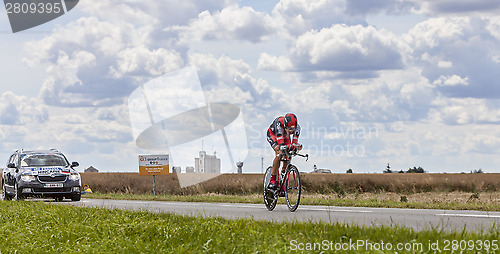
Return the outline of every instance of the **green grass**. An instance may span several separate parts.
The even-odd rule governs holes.
[[[495,211],[500,211],[500,204],[486,204],[474,202],[454,202],[456,201],[426,203],[414,201],[408,202],[403,202],[384,200],[371,199],[367,200],[357,199],[330,197],[318,198],[318,196],[314,196],[303,195],[300,202],[301,205],[314,205],[337,206],[362,207],[374,207],[397,208],[426,209],[466,210]],[[87,198],[108,199],[135,200],[158,201],[171,201],[194,202],[213,202],[236,203],[248,203],[263,204],[263,198],[259,195],[250,195],[248,196],[236,195],[150,195],[116,194],[108,193],[108,194],[95,193],[93,194],[87,194],[81,197]],[[279,204],[285,204],[285,199],[280,197]]]
[[[362,242],[391,244],[395,249],[398,243],[420,243],[423,253],[429,253],[429,243],[438,242],[442,251],[446,240],[451,241],[498,241],[500,234],[497,226],[486,232],[445,232],[438,229],[417,232],[409,228],[381,226],[376,227],[353,226],[336,223],[301,223],[297,222],[281,223],[255,221],[247,219],[231,220],[219,218],[211,218],[191,217],[160,213],[114,210],[99,208],[85,208],[39,202],[23,201],[18,202],[0,201],[0,253],[7,253],[219,253],[297,253],[293,250],[301,246],[305,249],[304,253],[318,253],[326,248],[336,244],[362,241]],[[307,251],[308,244],[317,244],[316,251]],[[340,253],[357,253],[364,252],[366,246],[360,249]],[[371,251],[371,253],[394,253],[394,251]],[[496,253],[491,249],[483,253]],[[469,252],[476,253],[477,249]],[[309,245],[312,249],[315,245]]]

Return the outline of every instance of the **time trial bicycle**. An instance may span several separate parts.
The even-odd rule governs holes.
[[[278,188],[275,190],[269,189],[268,187],[271,177],[272,170],[272,166],[269,166],[266,171],[264,177],[264,201],[266,206],[269,211],[271,211],[275,208],[277,203],[278,197],[283,196],[285,197],[288,208],[291,212],[295,212],[299,205],[301,192],[301,186],[299,170],[295,165],[291,164],[292,157],[296,156],[305,157],[308,161],[308,154],[303,155],[295,152],[283,154],[280,160],[285,163],[284,168],[277,177]]]

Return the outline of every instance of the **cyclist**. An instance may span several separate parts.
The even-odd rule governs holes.
[[[284,116],[281,116],[276,118],[270,126],[267,131],[267,140],[275,152],[276,155],[273,161],[272,168],[271,178],[269,183],[268,188],[275,190],[278,186],[277,181],[277,177],[278,171],[281,161],[280,162],[281,157],[289,151],[302,150],[302,145],[298,143],[298,139],[300,134],[300,127],[296,115],[292,113],[288,113]],[[293,139],[289,139],[291,135],[293,135]]]

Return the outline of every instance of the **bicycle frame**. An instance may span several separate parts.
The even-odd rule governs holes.
[[[298,156],[305,157],[307,162],[308,158],[308,154],[304,155],[296,153],[291,154],[282,155],[284,156],[279,160],[285,163],[283,167],[286,168],[281,170],[280,169],[280,174],[277,175],[279,184],[277,189],[275,195],[279,195],[279,191],[281,191],[283,187],[284,188],[287,178],[288,174],[290,171],[290,167],[294,165],[291,164],[291,160],[293,156]]]
[[[266,207],[271,211],[276,207],[277,200],[283,190],[287,205],[290,211],[293,212],[297,209],[300,201],[301,186],[300,181],[300,175],[297,167],[290,163],[293,156],[298,156],[305,157],[308,161],[308,154],[304,155],[295,152],[290,154],[288,153],[284,155],[280,159],[284,164],[277,177],[278,188],[276,190],[268,189],[267,186],[268,182],[271,172],[272,167],[268,167],[264,176],[264,199]],[[293,190],[297,190],[296,197],[296,202],[294,198],[295,194]],[[289,175],[293,175],[294,178],[290,181]]]

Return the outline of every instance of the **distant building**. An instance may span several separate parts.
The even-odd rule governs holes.
[[[191,166],[187,166],[186,169],[186,173],[194,173],[195,172],[195,168]]]
[[[207,155],[205,151],[200,151],[199,154],[199,158],[195,158],[195,172],[198,173],[220,173],[220,159],[216,157],[215,152],[214,155]]]
[[[317,170],[312,170],[314,171],[310,173],[332,173],[331,170],[327,169],[315,169]]]
[[[99,170],[92,166],[88,167],[88,168],[84,170],[84,173],[98,173],[99,171]]]
[[[332,173],[331,170],[327,169],[320,169],[316,167],[318,166],[314,165],[314,168],[312,172],[310,173]]]
[[[178,167],[174,166],[173,168],[172,166],[172,173],[181,173],[181,167]]]

